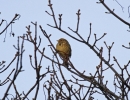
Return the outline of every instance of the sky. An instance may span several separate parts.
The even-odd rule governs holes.
[[[31,25],[32,36],[34,33],[34,25],[31,24],[31,22],[37,22],[38,26],[41,25],[48,34],[52,34],[51,39],[55,46],[58,39],[63,38],[67,39],[71,45],[72,51],[72,55],[71,60],[77,69],[82,72],[86,69],[86,76],[90,73],[94,74],[96,70],[96,66],[100,63],[100,60],[90,48],[78,42],[61,32],[55,29],[48,26],[47,24],[54,25],[54,22],[51,16],[48,15],[45,11],[52,13],[48,5],[48,0],[23,0],[19,1],[13,0],[9,1],[1,0],[0,7],[0,20],[5,19],[9,23],[12,19],[16,13],[21,15],[20,19],[15,21],[15,25],[14,23],[12,29],[15,35],[10,37],[11,27],[8,28],[5,41],[4,43],[5,31],[0,37],[0,61],[5,60],[7,66],[15,55],[16,51],[13,45],[17,45],[17,37],[25,34],[27,30],[25,26]],[[56,17],[57,22],[58,20],[58,14],[62,14],[62,28],[72,35],[76,37],[76,34],[69,30],[68,27],[69,27],[75,30],[76,28],[77,18],[76,14],[79,9],[81,14],[80,19],[79,30],[79,34],[85,39],[87,39],[89,32],[89,28],[90,28],[89,24],[92,23],[92,34],[90,40],[90,43],[93,44],[94,40],[94,36],[93,34],[97,34],[97,37],[101,37],[104,33],[108,33],[104,38],[97,43],[98,48],[103,47],[104,49],[103,55],[107,60],[108,56],[108,52],[104,44],[104,40],[110,46],[114,41],[114,45],[112,49],[111,56],[111,60],[110,62],[115,64],[114,67],[119,72],[119,68],[113,60],[114,55],[120,63],[122,67],[129,61],[129,57],[130,53],[129,50],[123,48],[122,45],[128,46],[130,39],[129,41],[130,33],[126,30],[129,30],[129,27],[120,21],[111,14],[106,14],[107,10],[102,4],[97,4],[98,0],[52,0],[53,7]],[[16,81],[17,87],[20,92],[25,91],[25,94],[31,87],[35,81],[35,72],[30,65],[29,58],[29,54],[33,55],[33,45],[26,41],[24,47],[25,49],[23,61],[23,68],[24,72],[20,73]],[[124,1],[118,0],[118,2],[123,6],[123,11],[121,7],[115,0],[105,0],[106,4],[112,9],[116,9],[113,11],[122,18],[128,22],[130,22],[128,11],[128,7],[130,4],[129,0]],[[38,27],[38,35],[42,37],[42,42],[40,48],[41,49],[45,46],[45,54],[52,58],[53,54],[48,46],[49,44],[48,40],[45,38]],[[5,72],[0,74],[0,81],[4,80],[15,66],[16,64],[16,60]],[[113,72],[109,69],[105,74],[105,80],[109,80],[108,86],[112,89],[113,81],[109,79],[112,78],[113,80]],[[44,58],[42,64],[43,67],[41,73],[45,72],[46,66],[51,66],[51,62]],[[0,88],[0,99],[2,98],[7,87],[8,83],[6,85]],[[69,75],[67,70],[63,68],[66,79],[72,78],[70,72]],[[38,97],[38,100],[40,100],[39,98],[43,98],[44,96],[41,88]],[[49,75],[41,82],[41,87],[45,81],[50,78]],[[7,25],[4,23],[0,27],[0,32]],[[33,98],[33,93],[29,95],[29,99]],[[96,98],[98,99],[105,98],[102,96]],[[14,92],[12,88],[9,92],[10,93]]]

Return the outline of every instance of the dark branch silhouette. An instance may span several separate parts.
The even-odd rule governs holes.
[[[95,73],[87,75],[84,70],[82,72],[78,70],[76,65],[69,58],[68,63],[69,66],[67,66],[61,62],[62,59],[58,55],[55,46],[51,38],[52,35],[47,33],[43,26],[39,24],[39,28],[37,22],[31,22],[30,25],[26,26],[26,33],[21,36],[18,36],[17,45],[13,45],[16,51],[15,55],[8,65],[6,65],[6,61],[0,61],[0,73],[5,73],[10,66],[12,66],[12,63],[16,63],[16,65],[4,79],[5,80],[0,81],[0,86],[5,86],[5,90],[1,98],[3,100],[10,98],[14,100],[30,100],[28,96],[33,92],[35,93],[31,99],[37,100],[41,87],[43,89],[43,93],[44,97],[40,99],[51,100],[91,100],[96,99],[95,94],[99,96],[103,96],[107,100],[129,100],[130,88],[130,75],[129,68],[130,60],[122,67],[116,56],[112,56],[112,49],[115,44],[112,42],[110,46],[105,40],[104,43],[105,47],[102,46],[100,47],[96,44],[103,39],[103,38],[107,36],[107,33],[103,33],[103,34],[99,36],[92,33],[92,23],[90,23],[89,32],[88,37],[83,37],[81,32],[79,32],[80,22],[81,10],[79,9],[76,14],[77,19],[77,23],[75,29],[68,27],[68,30],[72,30],[71,31],[78,36],[75,37],[67,32],[67,30],[62,29],[63,24],[62,23],[62,18],[63,14],[58,14],[59,16],[58,22],[56,19],[55,10],[53,9],[53,5],[50,0],[48,0],[48,6],[51,12],[45,11],[54,21],[54,25],[46,24],[51,28],[53,28],[64,34],[65,34],[75,41],[82,43],[84,47],[88,47],[95,53],[95,57],[99,58],[99,62],[95,69]],[[27,42],[33,45],[33,54],[28,55],[29,57],[28,62],[30,62],[30,66],[35,72],[36,77],[34,77],[35,81],[32,86],[29,87],[27,91],[23,90],[22,92],[19,91],[16,82],[20,73],[24,71],[23,68],[25,62],[23,62],[24,54],[25,50],[24,46]],[[109,12],[106,12],[113,15],[123,23],[130,26],[130,24],[113,12],[115,10],[111,10],[103,0],[99,0],[98,4],[102,4]],[[40,44],[45,40],[40,37],[45,37],[49,44],[50,51],[51,57],[45,53],[46,48]],[[16,20],[19,15],[17,13],[10,23],[2,30],[1,34]],[[106,80],[104,74],[109,70],[113,74],[113,78]],[[114,92],[113,89],[109,88],[108,84],[110,80],[113,80],[113,87],[115,90]],[[45,66],[41,63],[45,61],[43,59],[50,61],[50,66]],[[107,53],[108,57],[106,59],[103,54],[105,49],[107,49]],[[11,87],[14,89],[15,93],[10,94],[9,91]],[[130,49],[130,43],[128,47],[123,45],[122,46],[127,49]],[[89,43],[91,38],[94,38],[93,43]],[[45,70],[44,73],[40,73],[42,68]],[[69,78],[65,75],[69,73],[71,76]],[[5,20],[1,20],[0,27],[4,21]],[[33,33],[31,29],[33,27],[35,29]],[[45,80],[46,75],[50,79]],[[81,63],[81,66],[88,66]],[[6,84],[8,83],[10,84],[7,87]],[[117,71],[117,66],[120,71]],[[66,69],[67,73],[64,72]],[[121,7],[121,5],[116,1]],[[113,59],[113,63],[111,63],[112,61]],[[40,32],[37,31],[40,30]]]

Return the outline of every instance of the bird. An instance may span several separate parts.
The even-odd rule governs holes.
[[[63,64],[65,64],[68,68],[68,61],[71,56],[71,50],[72,52],[71,47],[69,43],[66,39],[62,38],[59,38],[61,39],[57,40],[58,42],[56,46],[56,51],[63,60]]]

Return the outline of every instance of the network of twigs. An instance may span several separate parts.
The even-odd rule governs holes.
[[[94,98],[93,94],[96,94],[103,95],[106,99],[111,100],[129,100],[129,97],[128,97],[130,89],[130,73],[128,69],[128,68],[130,61],[128,61],[128,63],[122,67],[119,63],[116,57],[113,57],[114,62],[118,65],[115,65],[110,63],[111,59],[111,50],[114,44],[114,41],[109,47],[105,41],[104,42],[104,43],[108,51],[108,57],[106,60],[103,56],[103,47],[97,47],[96,45],[100,40],[106,36],[106,32],[99,38],[97,38],[97,34],[94,34],[95,41],[91,45],[89,41],[91,37],[92,33],[91,34],[92,25],[90,22],[90,30],[87,38],[83,38],[81,34],[78,32],[79,28],[80,18],[81,12],[80,14],[80,9],[76,12],[77,17],[77,21],[76,30],[71,29],[73,28],[68,27],[69,31],[70,30],[78,36],[78,38],[75,37],[70,34],[65,30],[62,29],[62,14],[59,14],[59,21],[56,21],[54,10],[52,6],[51,0],[49,0],[48,5],[51,11],[51,13],[50,14],[47,10],[46,12],[49,16],[53,18],[54,22],[54,26],[49,24],[46,24],[49,26],[58,30],[64,34],[68,35],[70,37],[76,41],[77,41],[89,47],[97,56],[100,60],[99,65],[97,65],[95,74],[90,74],[88,77],[85,73],[85,71],[81,72],[77,70],[75,66],[71,60],[68,61],[69,67],[64,66],[61,62],[60,64],[60,59],[57,54],[54,46],[53,43],[50,38],[52,34],[47,34],[47,32],[43,29],[41,25],[37,26],[37,22],[31,22],[35,27],[35,34],[33,38],[32,33],[30,29],[30,25],[26,27],[27,31],[27,33],[22,36],[18,36],[17,46],[14,45],[15,50],[16,48],[16,53],[14,57],[10,63],[6,66],[5,65],[6,61],[1,61],[0,64],[0,73],[6,72],[6,71],[11,65],[15,60],[17,61],[16,66],[5,79],[1,83],[0,81],[0,86],[4,86],[5,84],[9,82],[10,83],[6,89],[5,88],[5,93],[2,98],[2,100],[9,99],[7,96],[12,95],[14,100],[23,100],[27,99],[29,100],[28,96],[35,88],[36,90],[35,95],[33,99],[34,100],[38,99],[37,98],[40,86],[40,82],[48,75],[50,75],[50,80],[45,81],[43,85],[43,92],[46,100],[93,100]],[[15,81],[20,73],[24,71],[22,68],[23,68],[23,61],[24,47],[25,41],[32,43],[34,47],[34,58],[32,58],[32,55],[29,55],[31,67],[35,70],[36,74],[36,81],[32,87],[26,92],[19,93],[16,86]],[[40,49],[41,41],[42,41],[41,37],[37,35],[37,29],[40,29],[44,37],[48,40],[50,48],[53,54],[53,58],[48,56],[44,53],[45,48],[44,47],[41,51]],[[114,74],[113,83],[115,90],[115,91],[110,90],[108,86],[107,85],[108,81],[104,81],[104,77],[106,76],[103,76],[106,70],[110,69]],[[105,4],[104,0],[99,0],[98,4],[102,4],[109,12],[105,12],[108,14],[111,14],[128,26],[130,26],[130,23],[127,22],[114,13],[114,10],[112,10]],[[46,72],[41,74],[40,71],[43,68],[45,68],[41,65],[43,57],[47,59],[51,62],[51,66],[50,66],[46,68]],[[67,79],[62,69],[64,67],[69,72],[70,72],[72,76],[71,79]],[[0,35],[16,20],[19,15],[20,14],[16,14],[14,18],[12,20],[5,28],[0,34]],[[13,86],[15,91],[15,94],[8,94],[11,87],[12,86]],[[37,59],[37,53],[41,53],[41,57],[40,60]],[[117,72],[114,66],[118,66],[121,72]],[[90,85],[82,84],[82,82],[83,82],[88,82],[89,84]],[[130,46],[128,47],[121,45],[125,48],[130,49]],[[59,72],[62,79],[62,80],[59,79],[59,75],[58,72]],[[5,20],[2,20],[0,26],[1,26],[4,21]],[[102,65],[106,64],[107,68]],[[21,45],[20,43],[20,38],[22,41]],[[34,60],[34,64],[32,63],[32,59]],[[12,74],[13,78],[11,79],[10,77]],[[124,72],[127,76],[124,77]],[[75,84],[77,88],[75,90]]]

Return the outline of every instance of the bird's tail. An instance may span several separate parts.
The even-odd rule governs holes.
[[[70,67],[69,66],[68,62],[69,58],[68,59],[64,59],[63,62],[63,63],[66,67]]]

